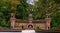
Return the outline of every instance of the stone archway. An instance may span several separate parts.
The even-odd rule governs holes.
[[[33,29],[33,25],[29,24],[31,25],[28,25],[28,29]]]

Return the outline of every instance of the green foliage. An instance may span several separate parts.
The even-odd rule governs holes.
[[[6,27],[10,26],[9,25],[8,21],[10,16],[9,15],[11,12],[11,4],[9,0],[1,0],[0,3],[0,26]],[[7,21],[6,22],[6,20],[7,20]]]
[[[8,27],[8,23],[7,23],[6,19],[3,19],[1,22],[1,26],[6,27]]]
[[[40,30],[40,27],[38,26],[34,28],[36,29],[34,30]]]
[[[26,0],[20,0],[20,2],[21,4],[17,6],[16,18],[23,19],[28,19],[28,11],[26,10],[27,6]]]

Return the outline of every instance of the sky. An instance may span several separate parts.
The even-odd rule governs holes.
[[[27,3],[33,5],[34,5],[34,0],[27,0]]]

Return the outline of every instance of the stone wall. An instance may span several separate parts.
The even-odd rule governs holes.
[[[35,29],[36,26],[37,28],[37,26],[41,29],[45,30],[46,28],[46,24],[44,23],[17,23],[16,21],[15,26],[15,28],[18,29],[29,29],[28,26],[31,25],[34,27],[31,29]]]

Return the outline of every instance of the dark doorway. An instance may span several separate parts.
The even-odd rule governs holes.
[[[28,25],[28,28],[31,29],[33,28],[33,25]]]
[[[22,28],[23,30],[23,25]]]

